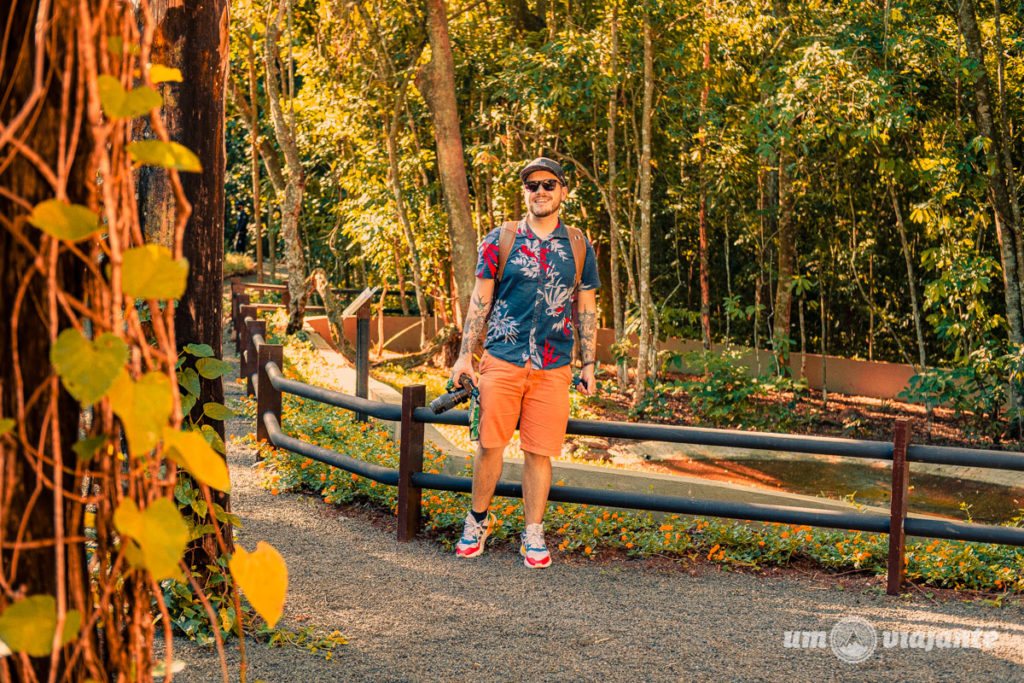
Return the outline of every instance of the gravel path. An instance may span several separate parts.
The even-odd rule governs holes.
[[[616,560],[598,562],[559,557],[548,571],[525,570],[514,547],[498,543],[476,560],[459,561],[433,541],[395,542],[393,533],[368,519],[302,495],[272,495],[258,487],[253,449],[229,440],[233,511],[244,520],[237,540],[250,551],[260,539],[275,545],[289,564],[289,589],[283,624],[291,629],[311,625],[326,634],[338,629],[349,641],[329,661],[293,648],[272,648],[247,640],[248,680],[285,681],[586,680],[591,681],[736,680],[849,681],[1024,680],[1024,610],[1019,601],[1000,609],[949,599],[933,601],[918,593],[909,598],[889,598],[874,591],[840,590],[836,577],[754,576],[703,568],[691,573],[669,563]],[[798,649],[784,647],[785,631],[830,631],[840,619],[856,616],[868,620],[878,635],[877,649],[862,664],[841,661],[829,647]],[[883,631],[944,631],[950,629],[997,631],[995,646],[987,649],[907,649],[883,646]],[[217,655],[178,637],[174,657],[187,663],[175,681],[220,681]],[[237,419],[229,422],[229,434],[243,435],[253,427],[247,420]],[[237,365],[232,346],[225,344],[225,359]],[[229,397],[245,388],[226,381]],[[237,680],[238,653],[228,653]]]

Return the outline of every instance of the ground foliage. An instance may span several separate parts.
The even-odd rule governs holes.
[[[709,561],[729,570],[755,571],[805,562],[837,572],[854,571],[883,576],[887,568],[888,537],[884,535],[820,529],[797,525],[751,523],[604,509],[596,506],[550,503],[545,520],[548,542],[558,555],[594,559],[611,553],[633,558],[665,557],[685,562]],[[938,540],[907,540],[907,577],[919,585],[1010,594],[1024,592],[1024,550],[1009,546]],[[315,493],[331,504],[369,503],[395,514],[397,507],[396,489],[299,455],[275,448],[260,442],[262,485],[274,495],[301,491]],[[391,468],[397,467],[398,447],[388,423],[355,422],[349,413],[298,397],[285,395],[282,424],[291,435],[321,446]],[[423,531],[453,549],[469,505],[468,495],[439,491],[423,491]],[[292,338],[286,343],[286,376],[313,383],[323,371],[319,357],[306,342]],[[515,541],[524,528],[520,501],[498,497],[490,506],[498,521],[492,536],[498,543]],[[443,467],[445,455],[429,442],[424,457],[424,470],[436,473]],[[246,398],[237,408],[255,420],[255,401]],[[1024,517],[1017,517],[1004,524],[1024,526]],[[467,461],[463,476],[471,475]]]

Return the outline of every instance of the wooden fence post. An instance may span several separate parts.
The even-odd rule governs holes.
[[[370,319],[371,313],[369,300],[359,308],[356,313],[356,397],[368,398],[369,364],[370,329]],[[369,418],[363,413],[356,413],[356,421],[365,421]]]
[[[279,369],[283,368],[283,345],[262,344],[257,351],[257,371],[258,377],[257,396],[256,429],[257,441],[269,440],[269,435],[264,422],[263,417],[266,412],[274,413],[280,424],[281,418],[282,394],[272,386],[265,366],[271,362],[275,363]]]
[[[250,376],[254,370],[255,354],[249,351],[252,347],[251,334],[246,323],[246,318],[251,318],[255,319],[258,315],[256,307],[248,304],[239,305],[239,334],[240,342],[239,347],[240,369],[240,378],[244,379]]]
[[[247,367],[246,375],[247,393],[250,396],[255,395],[257,387],[253,382],[252,377],[258,370],[258,349],[253,338],[257,334],[265,338],[266,334],[266,320],[249,320],[247,324],[247,334],[248,346],[246,351]]]
[[[909,464],[906,456],[910,430],[907,421],[898,419],[895,423],[891,495],[889,542],[887,586],[887,595],[899,595],[905,579],[905,541],[904,522],[907,516],[909,487]]]
[[[424,455],[424,424],[413,419],[413,409],[425,405],[425,387],[421,385],[409,385],[403,387],[402,398],[402,413],[400,428],[400,447],[397,520],[398,520],[397,541],[404,542],[412,540],[418,533],[421,510],[421,489],[412,486],[411,478],[413,473],[422,471]]]
[[[240,356],[244,347],[243,340],[244,327],[241,312],[241,307],[250,304],[251,300],[250,296],[243,291],[232,297],[232,319],[234,330],[235,352]]]

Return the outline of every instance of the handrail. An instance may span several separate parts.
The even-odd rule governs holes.
[[[1024,528],[976,524],[949,520],[910,518],[906,510],[910,462],[978,467],[1024,471],[1024,454],[990,450],[907,444],[907,423],[896,420],[896,434],[893,442],[662,425],[580,420],[569,420],[567,432],[571,434],[856,457],[891,461],[893,482],[890,515],[699,499],[686,497],[556,486],[551,488],[548,500],[673,513],[803,525],[890,534],[888,593],[897,594],[904,580],[905,535],[1024,546]],[[235,319],[246,332],[236,337],[244,374],[257,398],[257,436],[277,446],[399,489],[399,541],[415,537],[419,523],[422,489],[471,492],[472,479],[423,472],[423,424],[469,425],[469,416],[465,410],[453,410],[437,415],[424,406],[425,392],[421,385],[404,386],[401,406],[313,386],[283,376],[281,346],[265,343],[265,324],[233,305],[239,315]],[[370,463],[286,435],[280,424],[281,393],[287,393],[401,425],[400,465],[397,470]],[[495,494],[522,498],[522,485],[499,482]]]

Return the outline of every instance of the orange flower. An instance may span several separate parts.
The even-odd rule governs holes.
[[[707,557],[708,560],[711,560],[714,555],[720,548],[720,544],[715,544],[711,549],[708,554]]]
[[[789,537],[790,533],[788,531],[784,531],[780,533],[781,538],[785,539]]]
[[[631,542],[627,542],[625,546],[628,550],[629,549],[633,548],[633,543]]]
[[[586,546],[584,550],[584,553],[588,555],[592,553],[592,549],[590,546]]]
[[[277,488],[272,488],[270,492],[271,492],[272,495],[278,495],[279,493],[279,489]]]
[[[668,531],[672,529],[672,525],[668,524],[664,524],[659,527],[660,532],[661,531]]]

